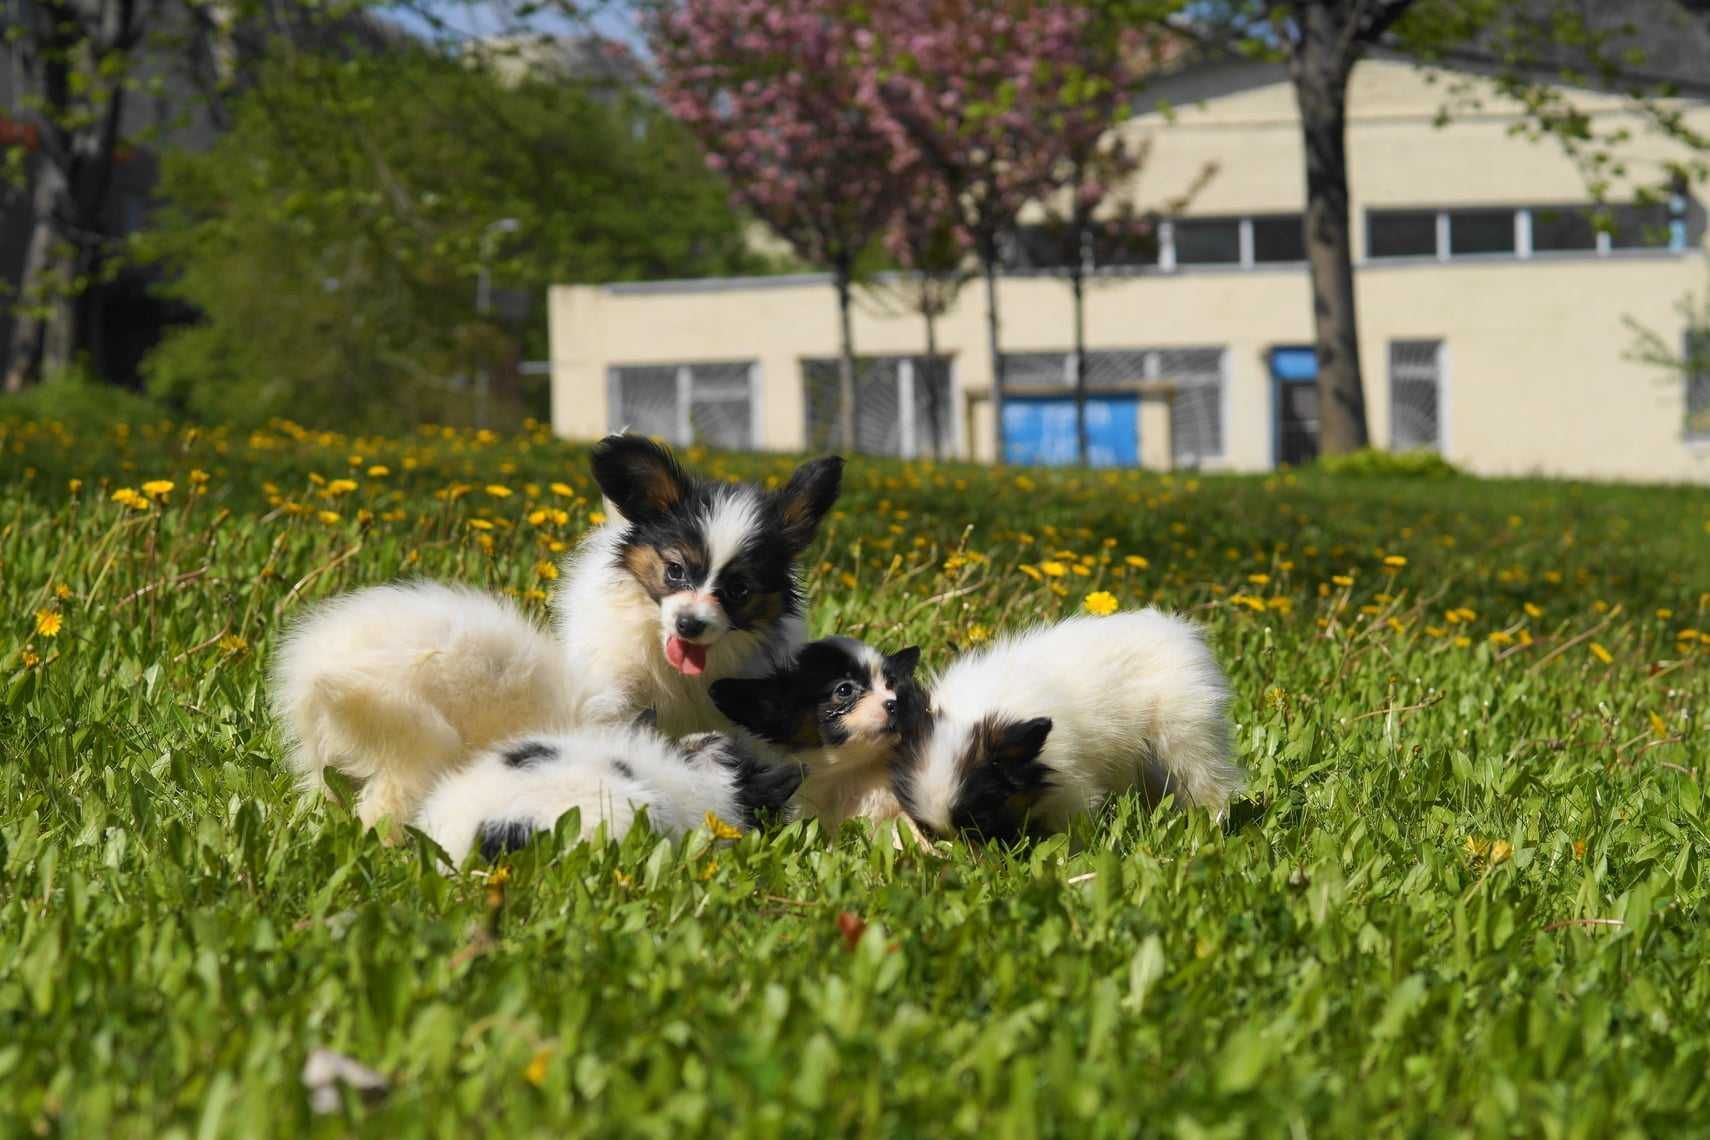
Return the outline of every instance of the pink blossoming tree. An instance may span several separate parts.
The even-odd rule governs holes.
[[[790,244],[802,259],[830,269],[836,291],[840,334],[839,410],[841,447],[856,448],[855,356],[851,323],[851,297],[858,259],[878,239],[906,191],[908,159],[900,133],[885,128],[861,96],[853,23],[839,0],[674,0],[655,10],[648,25],[666,107],[699,138],[713,167],[727,174],[736,200]]]

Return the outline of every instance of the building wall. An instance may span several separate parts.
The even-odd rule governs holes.
[[[1358,297],[1369,421],[1375,443],[1389,443],[1388,344],[1395,339],[1444,341],[1443,450],[1454,462],[1487,475],[1536,473],[1661,481],[1710,481],[1710,446],[1683,441],[1684,386],[1680,379],[1623,359],[1634,341],[1628,318],[1658,330],[1684,329],[1678,301],[1706,287],[1710,260],[1701,244],[1683,251],[1365,262],[1363,212],[1368,207],[1577,204],[1588,198],[1581,177],[1555,147],[1512,138],[1513,117],[1490,104],[1442,129],[1433,125],[1453,83],[1431,84],[1413,67],[1375,61],[1356,71],[1350,134]],[[806,438],[800,360],[836,353],[837,315],[832,287],[822,277],[555,288],[550,295],[555,430],[584,439],[616,427],[607,408],[608,370],[617,365],[751,359],[759,368],[758,443],[767,448],[800,450]],[[1153,271],[1100,279],[1087,294],[1089,348],[1225,347],[1224,455],[1206,466],[1259,471],[1274,465],[1272,390],[1266,350],[1313,340],[1311,294],[1303,265]],[[1142,115],[1123,129],[1155,137],[1146,171],[1132,190],[1139,205],[1157,205],[1190,184],[1210,162],[1218,169],[1190,205],[1188,216],[1299,211],[1303,202],[1303,166],[1291,91],[1274,70],[1251,69],[1177,85],[1173,115]],[[1000,283],[1004,352],[1067,351],[1071,326],[1070,292],[1060,279],[1016,276]],[[961,413],[967,394],[988,392],[993,368],[985,340],[983,292],[975,282],[939,324],[940,349],[954,356],[955,405]],[[862,296],[854,317],[855,344],[862,355],[912,355],[923,349],[922,323],[884,296]],[[1654,181],[1670,148],[1641,137],[1626,154],[1635,180]],[[994,453],[990,406],[981,404],[964,439],[975,459]],[[1581,104],[1602,117],[1619,105],[1587,95]],[[1218,97],[1183,106],[1207,91]]]

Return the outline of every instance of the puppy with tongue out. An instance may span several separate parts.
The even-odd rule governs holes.
[[[592,453],[592,473],[608,503],[608,521],[589,535],[568,562],[555,601],[567,661],[578,688],[578,717],[585,722],[626,723],[642,710],[654,709],[660,730],[672,736],[733,729],[708,696],[711,684],[721,678],[763,676],[789,662],[806,639],[797,564],[839,494],[843,460],[832,456],[803,463],[779,489],[700,479],[685,471],[667,448],[640,436],[613,435],[598,443]]]

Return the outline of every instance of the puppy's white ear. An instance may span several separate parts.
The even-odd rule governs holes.
[[[830,456],[805,463],[798,467],[784,487],[773,496],[774,516],[778,531],[789,548],[799,553],[812,542],[820,522],[839,497],[844,460],[838,456]]]
[[[626,519],[632,522],[642,522],[668,512],[690,494],[691,482],[669,450],[647,438],[633,435],[612,435],[597,443],[591,453],[592,473],[602,492]]]

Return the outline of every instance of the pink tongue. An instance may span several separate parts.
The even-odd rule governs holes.
[[[672,666],[685,675],[694,676],[702,674],[705,669],[707,650],[706,646],[687,642],[673,635],[666,643],[666,654],[668,661]]]

